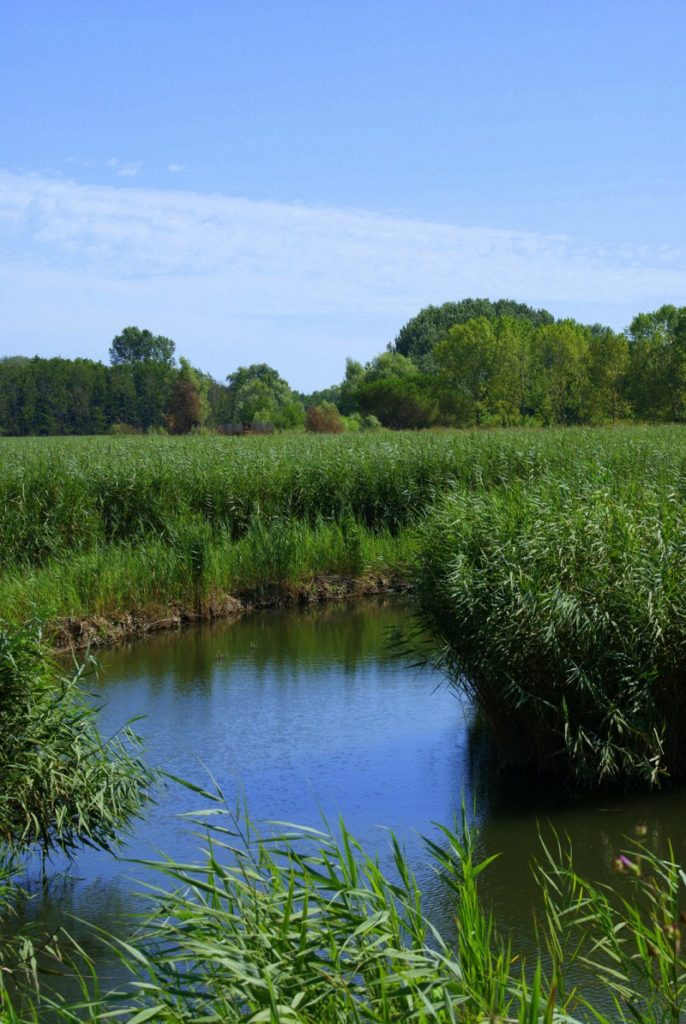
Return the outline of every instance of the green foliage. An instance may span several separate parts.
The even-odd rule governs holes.
[[[118,1007],[141,1013],[140,1020],[187,1022],[203,1020],[271,1022],[275,1024],[338,1024],[342,1022],[460,1022],[471,1024],[497,1019],[552,1023],[570,1020],[539,970],[530,986],[478,897],[478,878],[490,861],[477,861],[473,836],[466,827],[442,830],[440,843],[429,843],[437,871],[456,908],[456,945],[444,939],[424,915],[420,890],[398,842],[391,836],[392,870],[386,874],[340,822],[337,832],[286,825],[267,835],[259,835],[250,823],[227,813],[219,797],[207,794],[216,803],[206,817],[207,841],[204,863],[188,866],[168,861],[155,865],[174,892],[156,891],[144,932],[135,948],[122,947],[122,956],[140,987],[138,996],[120,998]],[[97,1008],[104,1015],[108,1007],[105,1001]]]
[[[544,899],[547,949],[562,995],[568,986],[566,976],[583,976],[587,986],[605,995],[602,1001],[580,991],[578,997],[599,1024],[638,1022],[647,1024],[680,1024],[686,1012],[686,961],[682,947],[685,919],[683,908],[686,895],[686,871],[675,861],[672,847],[662,856],[650,845],[634,840],[629,848],[612,856],[612,867],[618,877],[613,885],[601,884],[578,876],[574,869],[573,851],[558,841],[554,846],[543,845],[543,857],[535,868]]]
[[[487,299],[473,299],[469,298],[456,302],[448,302],[439,307],[433,306],[425,307],[401,329],[392,346],[393,350],[418,362],[439,342],[445,339],[450,329],[456,325],[480,318],[491,320],[502,317],[525,320],[536,327],[554,323],[553,315],[542,309],[537,310],[524,304],[503,298],[494,302]]]
[[[191,366],[188,360],[181,356],[179,369],[175,374],[165,420],[172,434],[185,434],[198,427],[202,426],[207,418],[209,408],[207,396],[208,384],[203,375]]]
[[[438,405],[431,381],[427,376],[415,374],[402,377],[384,377],[363,381],[358,385],[355,394],[360,411],[367,416],[374,416],[385,427],[390,427],[396,430],[412,430],[429,426],[435,421],[438,414]]]
[[[683,421],[686,416],[686,307],[677,307],[666,305],[652,313],[640,314],[634,318],[629,328],[629,335],[631,362],[629,373],[629,392],[639,415],[645,419]]]
[[[28,1002],[29,1018],[77,1021],[181,1024],[210,1021],[280,1024],[406,1024],[486,1024],[571,1024],[593,1020],[600,1024],[679,1024],[686,1009],[686,962],[682,951],[684,872],[674,859],[637,844],[613,857],[617,878],[613,886],[578,877],[571,854],[560,842],[542,842],[542,856],[535,868],[541,899],[531,910],[537,919],[538,947],[526,961],[498,929],[496,917],[482,902],[479,883],[494,857],[478,858],[478,834],[465,818],[425,842],[436,879],[454,913],[450,938],[443,935],[425,915],[422,894],[399,842],[390,834],[388,871],[367,854],[341,821],[335,831],[277,823],[261,834],[245,816],[229,813],[220,793],[204,793],[211,806],[190,818],[204,827],[204,855],[196,865],[165,860],[151,865],[160,873],[161,885],[148,893],[149,913],[134,940],[116,943],[130,982],[123,990],[102,996],[83,979],[84,997],[80,1004],[53,1006],[37,993]],[[0,975],[0,1002],[8,1022],[23,1020],[3,992]]]
[[[154,335],[149,330],[136,327],[129,326],[113,339],[109,352],[111,365],[130,364],[142,362],[149,362],[163,364],[169,367],[173,366],[175,345],[171,339],[163,336]]]
[[[271,367],[266,364],[254,364],[247,367],[240,367],[227,378],[230,409],[230,421],[239,423],[268,422],[280,427],[290,427],[302,425],[304,418],[304,412],[286,381]]]
[[[686,307],[665,306],[652,313],[641,313],[633,320],[626,337],[598,324],[585,326],[509,300],[466,299],[460,302],[426,307],[401,330],[395,344],[365,365],[348,358],[343,382],[308,396],[296,394],[274,368],[262,363],[238,368],[223,385],[183,361],[179,372],[173,370],[173,341],[129,327],[113,341],[111,367],[87,360],[6,358],[0,361],[0,435],[101,434],[118,423],[143,431],[168,425],[173,432],[184,433],[199,424],[215,427],[231,423],[271,423],[278,429],[299,429],[305,425],[305,408],[332,402],[345,417],[357,413],[375,416],[383,425],[396,429],[415,429],[438,424],[445,426],[506,426],[530,423],[550,425],[598,424],[636,417],[640,420],[682,422],[686,416]]]
[[[431,638],[430,653],[456,686],[470,693],[488,724],[501,760],[532,763],[540,772],[558,774],[579,786],[656,784],[666,773],[676,778],[685,774],[681,742],[686,716],[680,696],[686,646],[685,550],[686,521],[681,482],[682,455],[648,436],[624,433],[612,443],[613,435],[579,435],[546,465],[531,464],[531,477],[517,480],[504,473],[501,486],[459,486],[438,501],[421,531],[420,552],[415,571],[418,621]]]
[[[115,845],[131,819],[142,812],[152,775],[129,749],[136,741],[131,731],[103,742],[97,728],[97,711],[81,692],[81,670],[73,677],[66,676],[47,656],[37,628],[33,626],[18,628],[0,626],[0,845],[15,854],[38,846],[45,856],[58,848],[69,855],[83,845],[108,849]]]

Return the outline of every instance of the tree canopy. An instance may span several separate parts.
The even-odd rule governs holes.
[[[243,423],[262,422],[270,422],[279,427],[295,426],[304,424],[305,411],[288,384],[275,369],[264,363],[239,368],[227,377],[228,387],[228,404],[231,421]]]
[[[472,426],[605,423],[629,418],[659,422],[686,422],[686,308],[669,305],[637,315],[623,334],[599,324],[586,325],[570,320],[555,320],[549,312],[509,300],[469,299],[425,308],[401,329],[394,345],[365,364],[348,357],[342,382],[306,396],[295,392],[277,370],[263,362],[240,366],[221,383],[181,358],[176,368],[172,340],[130,326],[113,340],[110,367],[88,359],[46,359],[16,355],[0,359],[0,435],[95,434],[111,431],[169,431],[182,434],[199,425],[266,422],[280,429],[305,427],[307,408],[336,406],[348,430],[377,421],[389,428],[419,428],[433,425]]]
[[[418,361],[432,349],[434,345],[445,338],[448,332],[453,326],[479,318],[490,320],[506,316],[516,319],[526,320],[536,327],[551,323],[555,320],[551,313],[543,309],[535,309],[525,304],[508,299],[495,300],[467,298],[457,302],[447,302],[439,306],[430,305],[424,308],[401,328],[390,348],[394,351]]]
[[[172,366],[174,362],[175,343],[170,339],[164,336],[152,334],[149,330],[130,326],[123,329],[121,333],[114,338],[109,351],[111,365],[132,364],[143,362],[151,362]]]

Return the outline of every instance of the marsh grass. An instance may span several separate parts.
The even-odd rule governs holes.
[[[554,478],[473,493],[459,488],[439,501],[424,525],[415,571],[418,620],[430,638],[428,656],[473,698],[489,726],[502,762],[533,761],[542,771],[562,774],[579,785],[657,783],[666,776],[681,777],[686,769],[683,741],[686,713],[682,692],[686,660],[686,519],[679,480],[666,483],[628,473],[602,485],[591,471],[573,484]]]
[[[410,560],[413,542],[410,530],[393,535],[387,530],[369,530],[352,521],[307,523],[286,519],[258,520],[240,539],[234,540],[228,532],[213,531],[203,520],[193,517],[169,523],[167,538],[151,538],[140,544],[114,544],[88,552],[57,558],[33,570],[14,569],[0,578],[0,599],[6,618],[17,623],[35,617],[53,625],[62,619],[100,618],[107,620],[132,613],[154,622],[176,611],[200,616],[211,615],[227,594],[251,600],[293,600],[316,590],[317,581],[333,577],[375,582],[400,578]]]
[[[493,432],[411,432],[394,434],[252,438],[191,437],[49,438],[0,439],[0,594],[6,617],[19,622],[36,613],[52,622],[65,617],[119,617],[132,613],[160,621],[181,611],[201,615],[238,589],[265,598],[307,591],[313,576],[397,575],[404,570],[413,531],[441,495],[455,486],[467,499],[556,481],[571,491],[612,488],[615,480],[633,480],[639,509],[643,480],[685,496],[686,431],[674,427]],[[478,504],[469,505],[477,516],[483,512]]]
[[[38,849],[44,859],[57,850],[71,857],[83,845],[107,850],[116,846],[132,819],[140,815],[146,805],[150,785],[154,776],[138,755],[136,737],[128,728],[106,741],[99,734],[96,709],[83,692],[83,669],[67,674],[48,657],[39,629],[34,624],[15,629],[0,625],[0,849],[13,857]]]

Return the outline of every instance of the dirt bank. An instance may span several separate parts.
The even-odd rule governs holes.
[[[236,595],[216,594],[201,599],[196,607],[173,605],[165,607],[152,606],[115,614],[107,617],[97,616],[60,619],[48,625],[46,632],[55,650],[79,650],[109,646],[160,631],[178,629],[195,622],[234,617],[261,609],[350,600],[387,593],[400,593],[408,590],[408,584],[399,576],[367,576],[360,578],[333,576],[320,576],[298,587],[278,586],[265,586],[257,590]]]

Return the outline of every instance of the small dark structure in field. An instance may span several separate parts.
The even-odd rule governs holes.
[[[240,436],[253,434],[268,435],[273,434],[274,428],[273,423],[259,422],[251,423],[237,423],[221,424],[217,426],[217,432],[223,435],[232,436]]]

